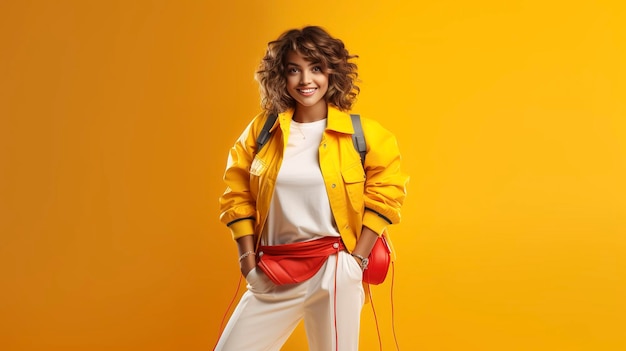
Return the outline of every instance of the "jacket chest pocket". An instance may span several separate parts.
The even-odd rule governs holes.
[[[362,165],[359,163],[355,163],[341,171],[342,176],[348,198],[350,203],[355,211],[360,212],[362,211],[364,204],[364,191],[365,179],[366,177]]]

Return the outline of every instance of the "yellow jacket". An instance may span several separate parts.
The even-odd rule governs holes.
[[[326,128],[319,149],[320,168],[325,182],[331,208],[337,227],[348,250],[352,251],[364,225],[381,235],[389,224],[400,222],[400,210],[406,195],[407,176],[401,171],[400,164],[401,159],[395,136],[373,120],[361,118],[367,146],[367,153],[364,167],[354,146],[351,136],[354,132],[350,116],[329,104]],[[256,139],[267,118],[263,113],[256,116],[243,132],[230,151],[224,177],[227,188],[219,200],[221,221],[229,226],[234,239],[247,235],[260,235],[266,221],[277,175],[280,168],[294,110],[290,110],[279,114],[268,142],[256,156]]]

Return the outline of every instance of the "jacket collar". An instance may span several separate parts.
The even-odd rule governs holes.
[[[342,111],[332,105],[329,104],[327,114],[327,124],[326,129],[331,130],[342,133],[349,134],[354,134],[354,130],[351,119],[350,114]],[[292,117],[293,117],[294,109],[290,109],[286,111],[279,114],[278,120],[290,122]],[[278,123],[277,123],[271,128],[271,132],[276,127]]]
[[[351,119],[349,113],[344,112],[331,105],[328,105],[328,120],[326,129],[336,131],[342,133],[349,134],[353,134],[354,130]]]

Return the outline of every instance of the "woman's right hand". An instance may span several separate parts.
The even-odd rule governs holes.
[[[240,265],[240,270],[244,278],[247,276],[250,271],[256,267],[256,256],[254,255],[250,255],[241,260]]]

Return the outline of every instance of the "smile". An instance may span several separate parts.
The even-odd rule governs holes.
[[[317,89],[318,88],[309,88],[305,89],[297,89],[298,92],[303,95],[308,96],[313,95]]]

